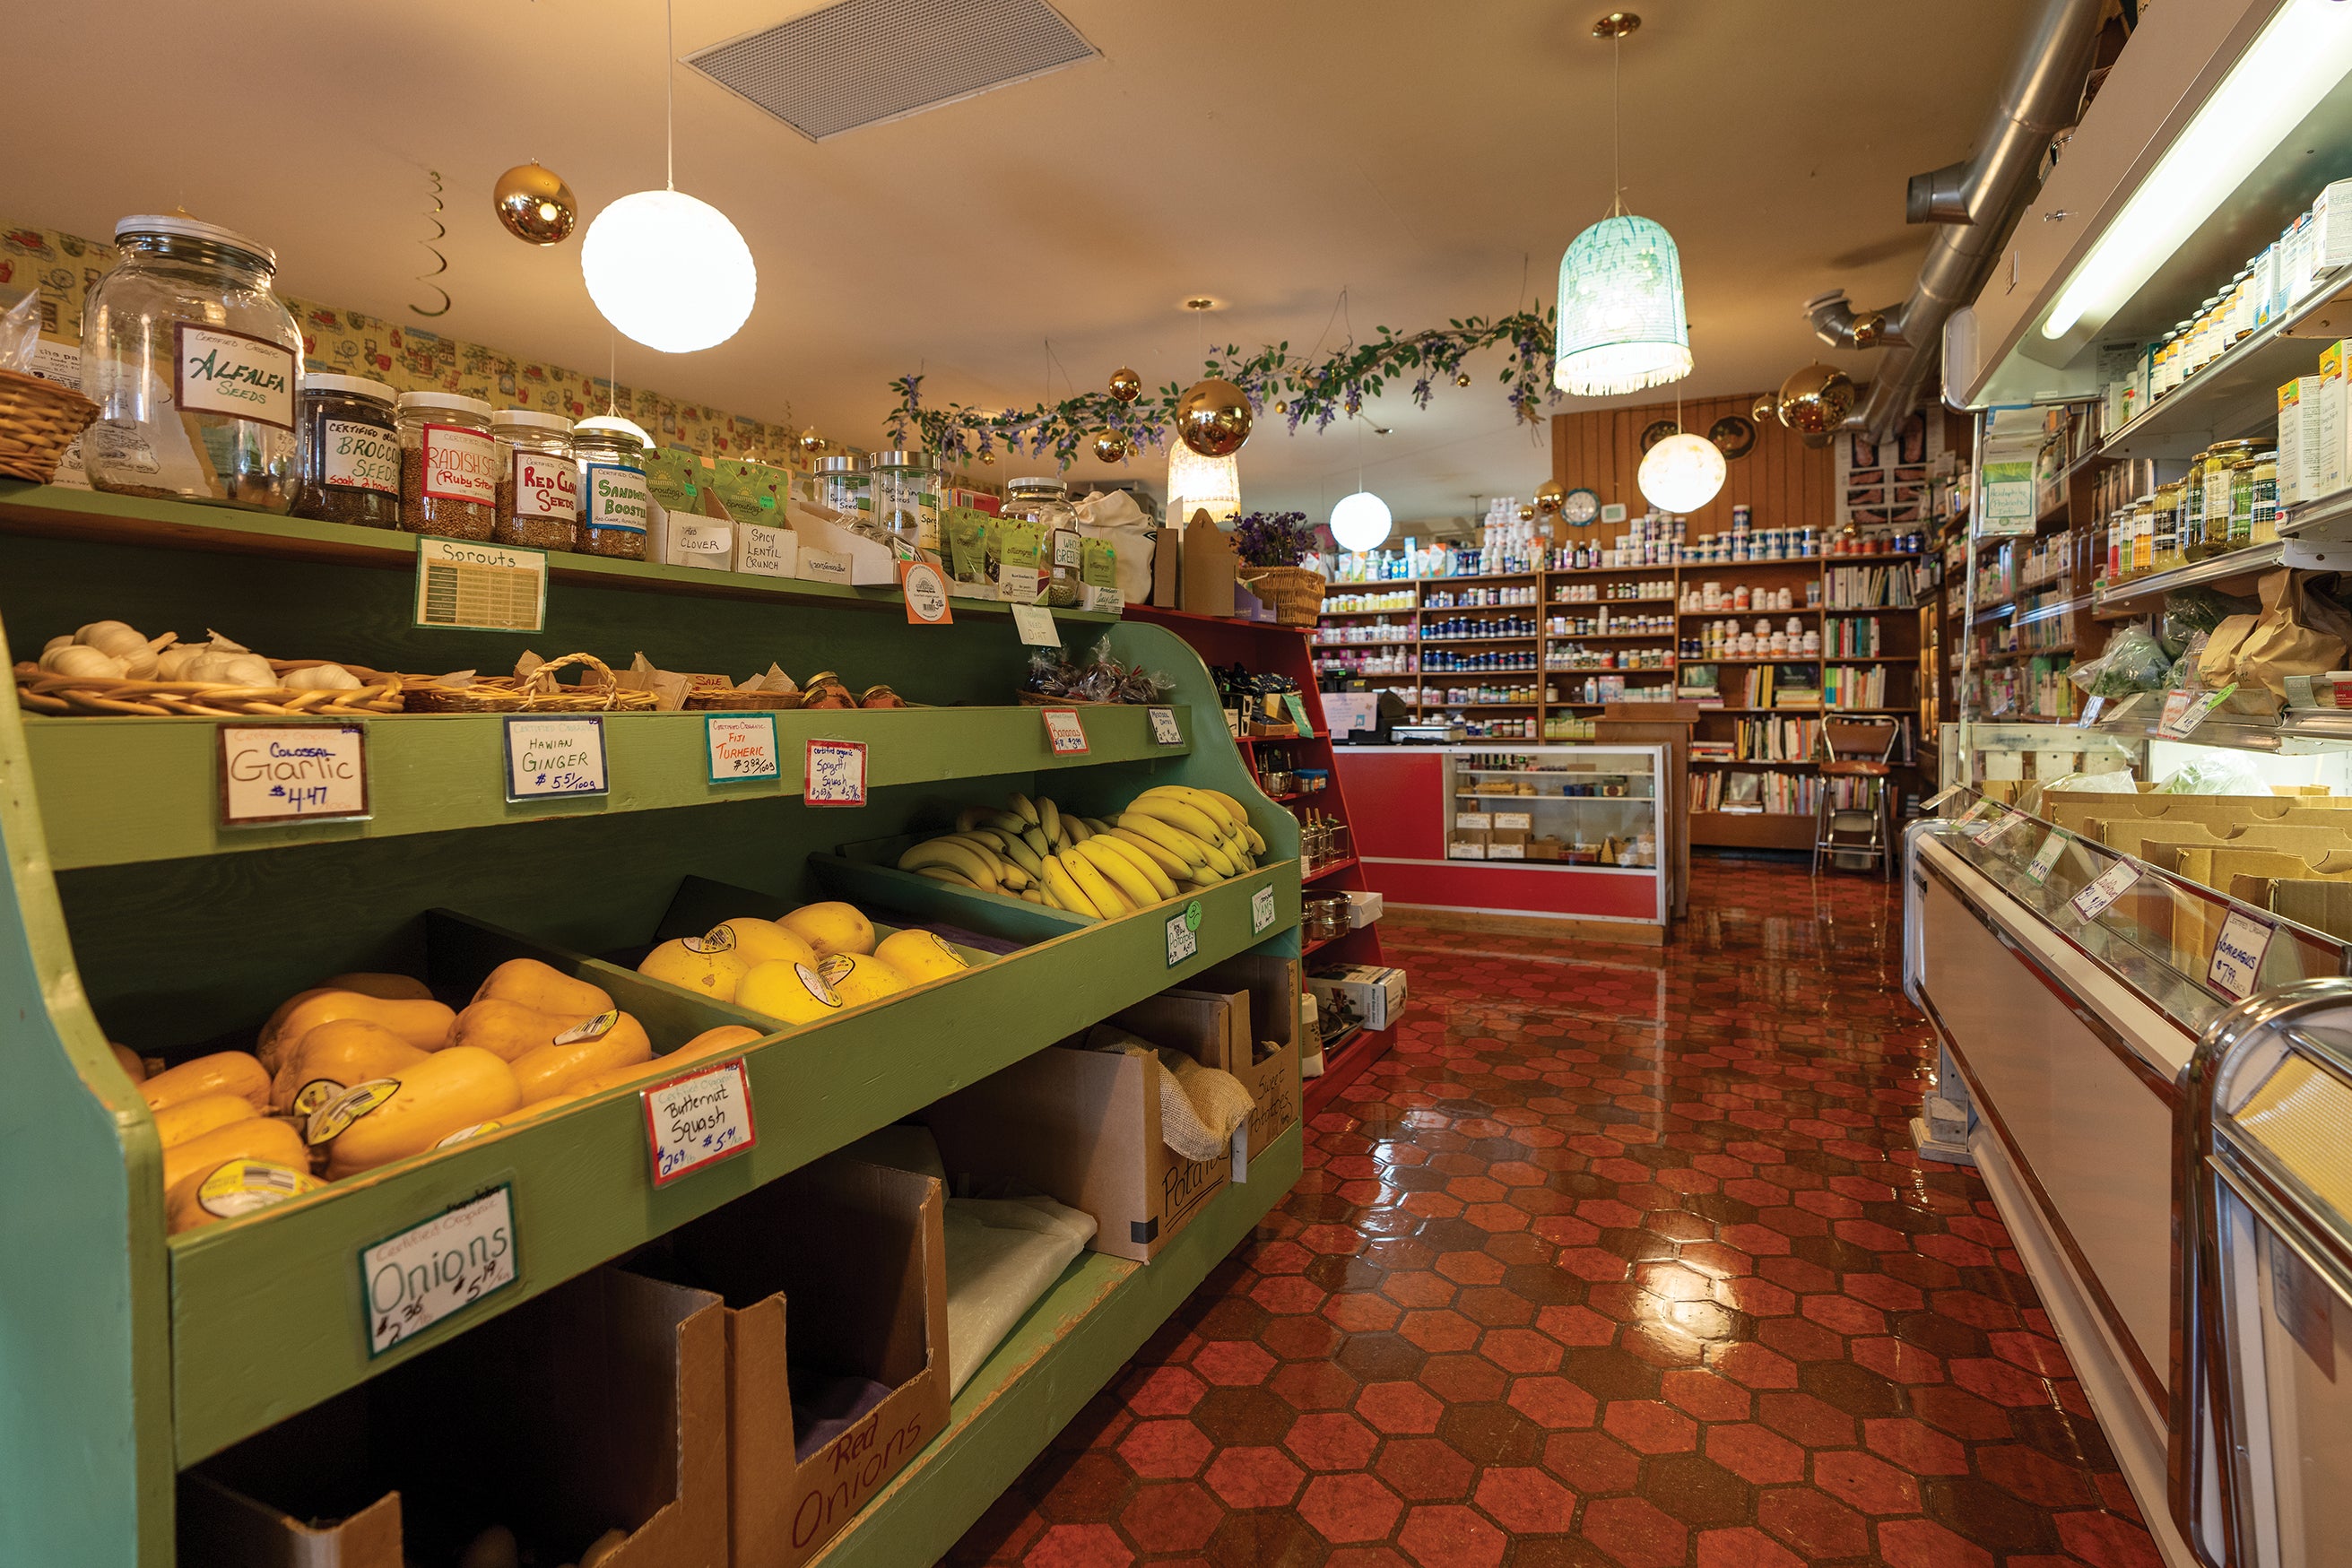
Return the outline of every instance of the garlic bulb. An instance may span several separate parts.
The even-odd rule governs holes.
[[[281,677],[281,685],[293,690],[359,690],[363,685],[355,675],[339,664],[323,664],[293,671]]]
[[[60,648],[73,644],[75,640],[72,636],[61,635],[47,640],[44,646],[43,651],[44,657]]]
[[[186,672],[194,664],[208,655],[210,651],[205,643],[188,643],[169,647],[158,657],[156,678],[169,682],[184,681],[192,678]]]
[[[209,653],[185,668],[181,679],[249,687],[277,688],[281,683],[267,659],[248,653]]]
[[[125,666],[122,661],[94,648],[75,643],[45,653],[39,663],[44,671],[73,677],[124,678]]]
[[[73,641],[100,650],[118,658],[128,658],[133,651],[145,646],[148,640],[133,628],[120,621],[102,621],[81,626],[74,634]]]

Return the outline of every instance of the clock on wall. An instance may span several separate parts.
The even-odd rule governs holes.
[[[1562,498],[1560,516],[1570,525],[1579,528],[1591,526],[1601,512],[1601,501],[1596,492],[1584,486],[1568,490]]]

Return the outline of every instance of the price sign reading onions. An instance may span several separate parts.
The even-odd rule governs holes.
[[[863,807],[866,802],[866,747],[865,743],[834,740],[812,740],[807,743],[804,803],[811,806]]]
[[[737,1058],[656,1084],[642,1092],[648,1134],[652,1183],[659,1187],[718,1161],[756,1146],[757,1139],[745,1063]]]
[[[509,1186],[503,1186],[366,1249],[360,1255],[361,1285],[367,1313],[370,1356],[375,1356],[453,1313],[510,1284],[518,1278],[516,1237]]]

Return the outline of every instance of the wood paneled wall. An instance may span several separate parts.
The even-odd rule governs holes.
[[[1759,425],[1756,446],[1745,456],[1728,463],[1725,485],[1716,500],[1689,517],[1692,536],[1729,530],[1734,504],[1750,506],[1754,528],[1813,526],[1826,537],[1835,521],[1834,462],[1831,448],[1808,449],[1794,434],[1774,421]],[[1648,509],[1637,486],[1641,432],[1657,419],[1675,420],[1677,406],[1671,401],[1654,405],[1559,413],[1552,420],[1552,476],[1565,487],[1588,486],[1605,502],[1624,502],[1633,518]],[[1732,414],[1748,417],[1760,392],[1685,402],[1680,409],[1683,430],[1704,436],[1716,420]],[[1598,523],[1588,529],[1559,528],[1568,541],[1606,539],[1624,530]]]

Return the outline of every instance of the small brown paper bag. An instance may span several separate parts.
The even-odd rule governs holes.
[[[2237,647],[2234,677],[2241,685],[2259,683],[2275,695],[2284,696],[2286,676],[2322,674],[2342,666],[2348,641],[2352,641],[2352,614],[2324,591],[2337,580],[2335,573],[2311,573],[2282,569],[2263,577],[2260,591],[2263,607],[2252,629]]]

